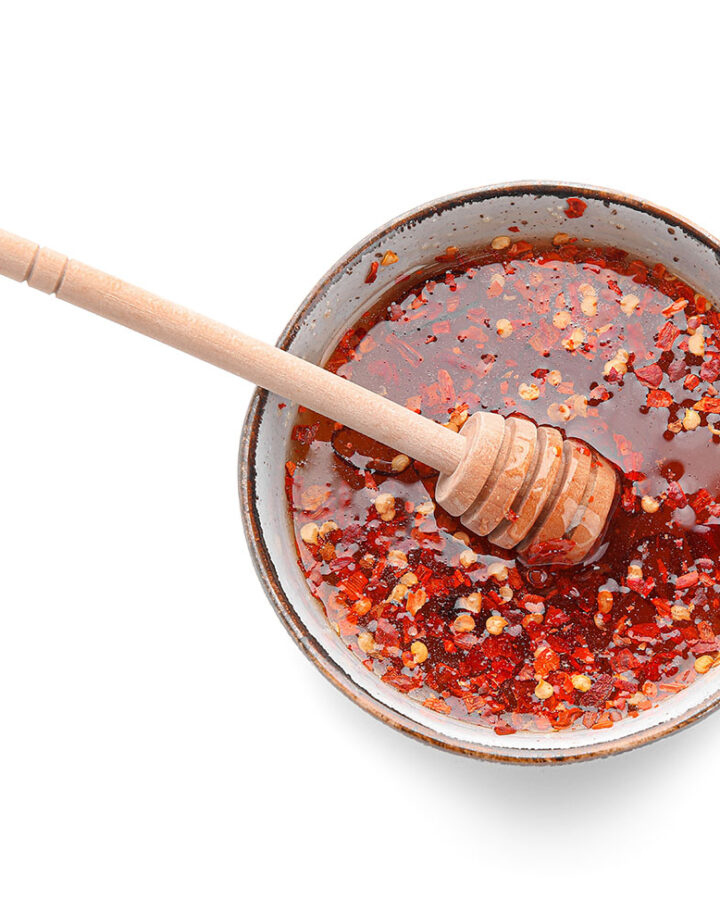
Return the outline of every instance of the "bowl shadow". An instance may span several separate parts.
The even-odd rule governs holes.
[[[682,760],[682,771],[695,771],[703,765],[708,744],[716,746],[720,738],[720,717],[709,716],[693,726],[636,749],[601,758],[566,764],[521,765],[482,761],[438,750],[383,728],[378,730],[387,734],[380,752],[387,752],[398,766],[415,766],[419,784],[430,778],[436,785],[440,782],[453,805],[472,811],[492,812],[498,823],[513,827],[519,815],[539,819],[546,823],[572,821],[580,809],[591,809],[600,816],[616,807],[620,796],[625,810],[657,793],[658,787],[677,775]]]

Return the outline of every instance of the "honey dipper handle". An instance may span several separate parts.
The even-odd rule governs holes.
[[[452,473],[464,455],[465,438],[377,394],[297,357],[143,290],[22,238],[0,231],[0,273],[90,311],[208,362],[357,430],[444,473]]]

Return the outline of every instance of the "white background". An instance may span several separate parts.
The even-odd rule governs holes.
[[[331,687],[297,650],[263,596],[244,545],[236,489],[236,449],[250,386],[190,358],[20,286],[2,282],[0,294],[0,896],[16,898],[142,898],[512,896],[660,895],[702,890],[716,854],[720,715],[659,744],[607,761],[539,770],[503,767],[445,755],[395,733],[356,708]],[[436,196],[501,180],[558,179],[609,186],[652,199],[719,233],[716,31],[708,3],[270,3],[44,2],[3,4],[0,19],[0,225],[272,341],[315,281],[346,249],[383,221]]]

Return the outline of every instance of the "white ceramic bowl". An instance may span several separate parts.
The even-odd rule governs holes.
[[[639,199],[598,188],[550,183],[524,184],[515,183],[488,187],[440,199],[418,208],[385,225],[357,245],[326,274],[296,312],[278,341],[279,346],[318,364],[340,336],[394,282],[429,265],[449,244],[464,250],[485,244],[515,224],[528,239],[549,239],[559,231],[620,247],[643,259],[662,262],[717,304],[720,293],[720,246],[715,238],[680,217]],[[257,570],[270,601],[294,639],[325,676],[363,708],[395,728],[438,747],[473,756],[507,762],[543,763],[581,760],[631,749],[697,721],[720,703],[720,667],[636,718],[624,718],[610,729],[497,735],[495,731],[436,713],[386,685],[366,669],[330,627],[320,604],[312,597],[299,569],[286,505],[284,473],[295,406],[278,409],[279,398],[258,389],[248,411],[241,442],[239,483],[246,536]],[[391,248],[400,255],[400,264],[379,270],[377,280],[371,286],[364,282],[370,264]],[[582,217],[569,220],[564,214],[566,197],[580,197],[588,206]]]

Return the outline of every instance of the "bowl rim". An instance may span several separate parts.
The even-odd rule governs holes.
[[[257,388],[253,394],[244,420],[240,442],[238,466],[239,495],[244,532],[255,570],[270,603],[292,638],[306,656],[335,687],[364,710],[396,730],[434,747],[469,757],[497,762],[527,765],[539,765],[576,762],[615,755],[647,744],[695,724],[720,706],[720,689],[684,714],[625,737],[614,738],[583,748],[551,755],[529,748],[527,753],[508,754],[446,737],[386,705],[357,684],[308,631],[283,588],[263,535],[257,503],[255,455],[260,423],[270,395],[265,389]],[[607,188],[569,182],[541,181],[521,181],[495,184],[450,194],[416,207],[383,224],[357,243],[321,277],[294,313],[277,340],[276,346],[287,350],[307,314],[319,296],[331,286],[348,266],[374,244],[400,227],[411,225],[423,218],[466,204],[499,197],[545,194],[560,198],[577,197],[622,205],[661,219],[671,227],[681,228],[713,252],[720,261],[720,241],[707,231],[674,212],[638,197]]]

